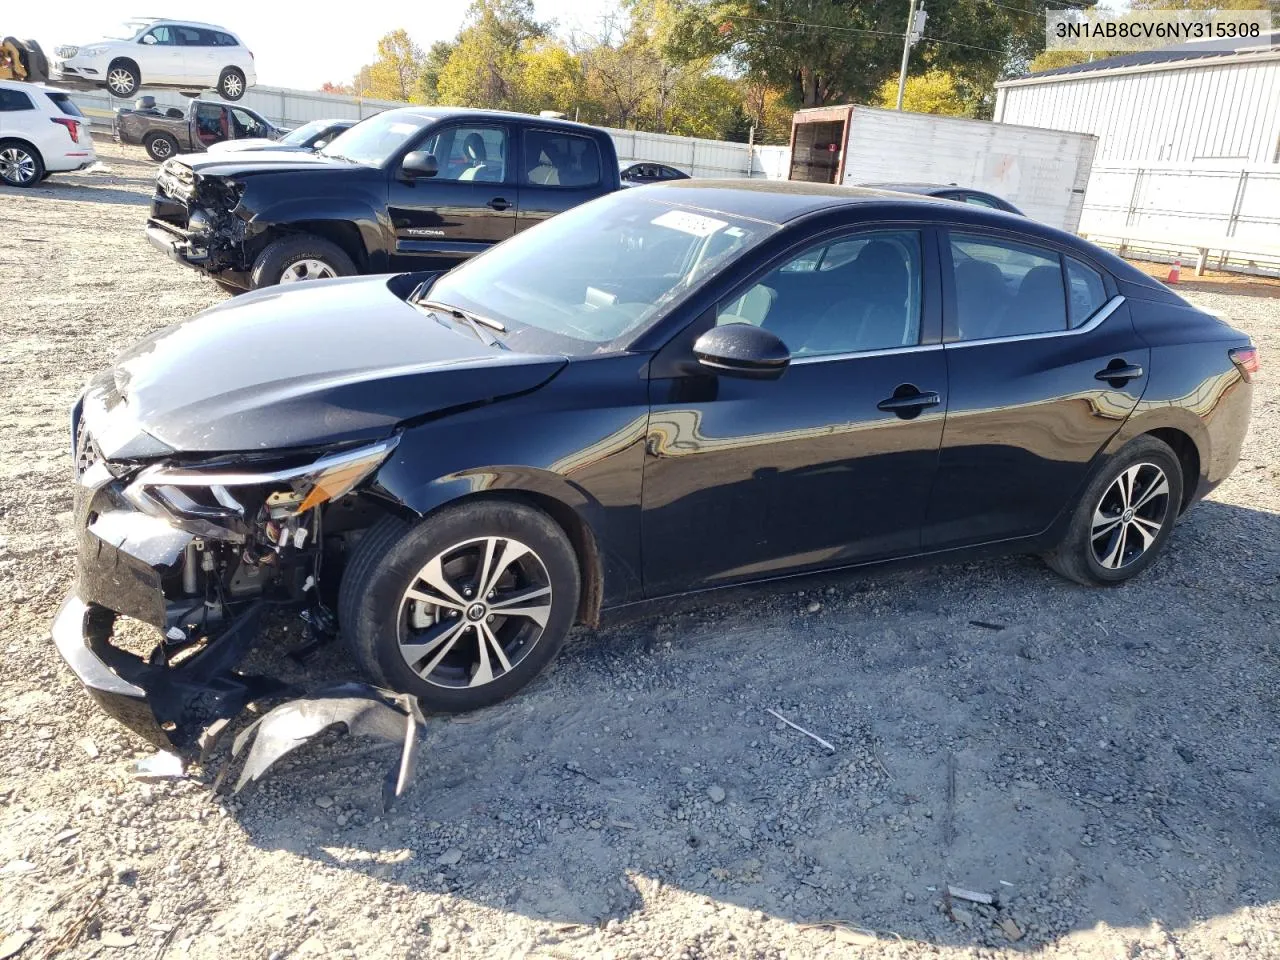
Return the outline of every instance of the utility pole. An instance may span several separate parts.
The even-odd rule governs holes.
[[[908,67],[909,57],[912,46],[922,38],[927,15],[922,0],[917,10],[916,0],[910,0],[907,29],[904,38],[904,47],[899,78],[896,109],[901,112],[903,105],[903,100]]]

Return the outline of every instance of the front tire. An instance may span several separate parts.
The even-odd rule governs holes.
[[[339,247],[330,241],[310,234],[296,234],[283,237],[270,243],[256,258],[251,271],[251,290],[278,284],[355,275],[356,268],[350,257]]]
[[[217,90],[221,96],[230,101],[237,101],[242,98],[246,90],[246,78],[242,71],[234,67],[228,67],[221,72],[217,85]]]
[[[581,574],[576,555],[562,529],[547,514],[513,501],[482,500],[445,507],[416,526],[398,518],[386,518],[371,528],[353,553],[339,592],[339,617],[342,634],[362,669],[380,684],[419,697],[427,710],[453,713],[477,709],[509,697],[534,679],[557,655],[576,616]]]
[[[39,151],[23,141],[11,140],[0,140],[0,183],[9,186],[21,188],[29,188],[37,185],[47,174]]]
[[[111,94],[119,98],[126,99],[131,98],[140,86],[141,78],[137,66],[128,61],[114,61],[109,65],[106,77],[106,85]]]
[[[1153,436],[1142,436],[1127,444],[1089,484],[1075,508],[1066,533],[1060,544],[1043,558],[1050,567],[1064,577],[1085,585],[1118,585],[1138,575],[1154,563],[1171,534],[1182,501],[1184,481],[1180,462],[1171,447]]]
[[[144,142],[144,147],[151,159],[163,163],[178,152],[179,146],[175,138],[168,134],[161,133],[148,136]]]

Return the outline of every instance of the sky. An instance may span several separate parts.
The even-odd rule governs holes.
[[[362,65],[375,59],[377,40],[386,33],[402,26],[424,50],[437,40],[453,39],[461,24],[470,0],[422,0],[408,3],[385,0],[361,0],[355,3],[304,3],[261,0],[245,4],[195,5],[199,12],[192,14],[193,4],[148,0],[126,6],[87,0],[58,0],[41,4],[10,4],[0,16],[0,35],[37,39],[48,54],[60,44],[82,45],[101,38],[131,16],[189,18],[222,26],[238,34],[254,55],[259,84],[316,90],[326,81],[348,82]],[[559,33],[574,29],[594,31],[603,15],[617,5],[606,0],[535,0],[536,16],[542,20],[556,20]]]

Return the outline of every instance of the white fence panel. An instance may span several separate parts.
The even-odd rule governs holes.
[[[1238,238],[1243,245],[1253,242],[1274,246],[1280,236],[1280,166],[1272,164],[1220,167],[1156,164],[1148,166],[1094,166],[1087,190],[1079,232],[1096,235],[1133,233],[1174,238]],[[1280,262],[1274,258],[1243,255],[1228,251],[1230,256],[1213,258],[1217,266],[1267,273],[1280,272]]]
[[[761,177],[771,179],[787,179],[789,150],[781,147],[752,147],[746,144],[629,130],[609,129],[621,162],[626,163],[642,160],[666,163],[694,176],[712,178]],[[239,103],[259,113],[275,124],[289,129],[316,119],[340,118],[359,120],[383,110],[406,106],[400,102],[263,86],[249,88]],[[115,108],[132,106],[133,101],[114,98],[104,90],[72,93],[73,98],[96,128],[109,129]],[[176,90],[148,89],[142,92],[153,96],[161,109],[171,107],[185,109],[190,99]],[[221,99],[211,92],[201,93],[203,99]]]

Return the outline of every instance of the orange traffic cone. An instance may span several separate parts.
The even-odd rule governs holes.
[[[1180,258],[1175,260],[1167,278],[1166,283],[1171,285],[1179,283],[1181,263]]]

